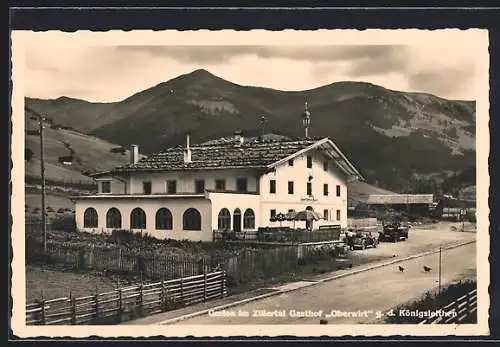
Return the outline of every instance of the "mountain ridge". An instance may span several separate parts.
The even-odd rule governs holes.
[[[67,98],[57,98],[58,102],[27,98],[26,103],[37,111],[43,111],[52,117],[54,122],[71,126],[81,132],[124,146],[137,143],[148,154],[182,143],[186,132],[191,132],[193,141],[203,142],[231,135],[238,129],[248,136],[257,136],[261,131],[260,118],[265,117],[264,131],[292,137],[303,136],[302,117],[304,103],[307,99],[311,117],[310,133],[315,136],[332,138],[356,165],[361,167],[370,181],[377,181],[392,190],[404,191],[415,177],[428,177],[443,174],[442,178],[446,179],[444,172],[457,172],[475,165],[475,102],[466,100],[449,100],[427,93],[394,91],[371,83],[345,81],[332,83],[304,91],[284,91],[268,88],[239,85],[225,80],[203,69],[198,69],[136,93],[118,102],[108,103],[95,103]]]

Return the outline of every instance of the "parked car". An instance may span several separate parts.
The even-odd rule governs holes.
[[[348,230],[346,237],[346,243],[349,245],[350,249],[359,249],[363,250],[367,248],[367,247],[371,247],[376,248],[378,244],[379,240],[379,233],[363,230]]]
[[[385,222],[383,225],[383,229],[380,235],[380,239],[384,241],[393,242],[404,241],[408,239],[410,226],[404,224],[398,220],[392,220],[394,221]]]

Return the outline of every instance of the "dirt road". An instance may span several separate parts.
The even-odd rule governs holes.
[[[434,254],[427,256],[380,268],[311,286],[228,309],[222,312],[211,313],[176,323],[193,325],[204,324],[319,324],[319,319],[327,317],[329,324],[362,323],[368,323],[375,320],[377,311],[384,312],[399,304],[418,297],[424,293],[438,286],[439,254]],[[442,286],[475,272],[476,243],[467,245],[442,252]],[[431,271],[426,273],[423,269],[424,265],[431,267]],[[398,265],[404,266],[404,272],[399,271]],[[333,313],[332,317],[325,316]]]

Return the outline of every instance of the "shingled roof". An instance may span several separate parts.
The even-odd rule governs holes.
[[[194,145],[190,146],[191,152],[191,162],[185,164],[184,157],[185,146],[179,146],[171,148],[142,159],[135,164],[129,164],[113,169],[111,173],[146,171],[146,172],[163,171],[181,171],[227,169],[268,169],[274,164],[307,149],[331,143],[328,139],[309,139],[291,140],[287,139],[261,141],[257,138],[253,138],[242,141],[217,141]],[[361,176],[342,154],[338,153],[336,161],[340,168],[348,174]],[[332,150],[338,150],[334,144]]]

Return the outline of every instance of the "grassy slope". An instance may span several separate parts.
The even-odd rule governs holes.
[[[118,146],[103,140],[71,130],[53,129],[47,124],[44,130],[44,144],[46,164],[46,178],[53,181],[74,182],[91,183],[91,179],[82,172],[97,170],[104,170],[129,162],[129,151],[124,155],[117,153],[111,153],[109,149]],[[25,135],[25,147],[30,149],[35,153],[30,162],[25,162],[26,177],[40,177],[40,141],[39,136]],[[67,149],[64,143],[69,144],[74,151],[74,155],[75,159],[72,165],[65,165],[58,162],[59,156],[69,156],[72,152]],[[35,121],[27,120],[26,129],[37,129],[37,125]]]

